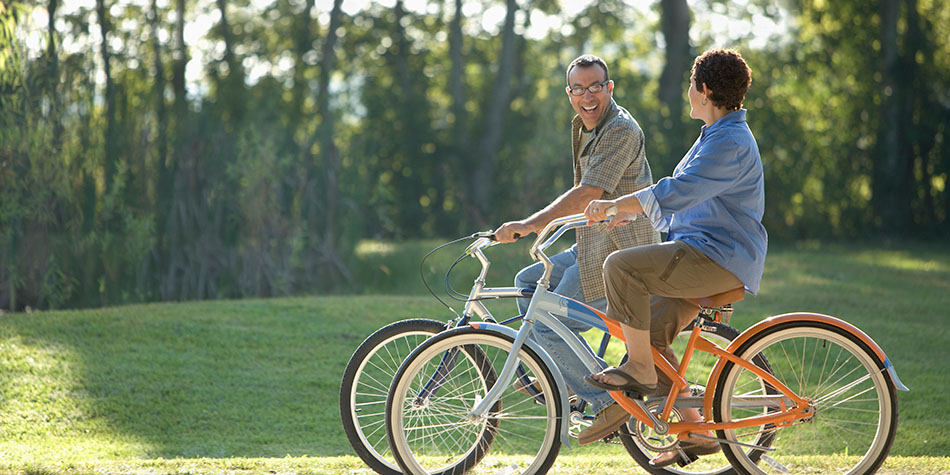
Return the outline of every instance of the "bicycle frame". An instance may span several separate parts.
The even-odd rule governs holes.
[[[655,348],[651,347],[654,363],[673,383],[659,417],[649,412],[641,401],[630,399],[622,391],[610,391],[611,396],[635,418],[651,427],[659,434],[676,433],[682,439],[688,437],[690,432],[735,429],[771,424],[778,428],[812,417],[812,403],[798,395],[764,369],[749,361],[741,359],[733,353],[741,343],[755,333],[777,323],[766,321],[745,331],[725,350],[700,335],[701,325],[694,326],[678,370]],[[552,221],[539,235],[531,249],[531,255],[544,263],[545,271],[531,299],[521,327],[516,333],[511,328],[482,323],[469,323],[475,327],[504,333],[515,340],[498,379],[486,396],[470,410],[469,416],[474,419],[484,417],[511,382],[519,363],[517,356],[522,346],[529,343],[527,339],[536,323],[544,323],[566,342],[592,373],[602,370],[584,341],[565,326],[557,317],[576,320],[606,331],[615,337],[625,340],[619,323],[609,319],[602,313],[582,303],[548,290],[553,265],[543,251],[568,230],[588,224],[583,215],[572,215]],[[712,401],[715,385],[724,365],[730,362],[747,369],[781,394],[774,396],[753,396],[736,399],[741,405],[778,409],[776,412],[719,423],[712,421]],[[701,351],[717,356],[719,360],[710,375],[703,400],[705,421],[666,423],[678,399],[695,404],[699,398],[678,397],[679,393],[688,386],[685,376],[694,351]],[[905,389],[882,350],[866,335],[847,323],[833,317],[823,316],[825,321],[850,331],[871,347],[882,361],[896,386]],[[497,292],[524,295],[525,289],[486,289],[477,282],[476,286],[487,295]],[[562,394],[565,390],[559,370],[555,366],[549,368],[555,376]],[[531,345],[547,361],[551,360],[544,349]],[[562,432],[562,442],[569,446],[566,428]],[[558,229],[550,238],[544,239],[554,229]],[[766,447],[756,447],[765,450],[774,450]]]

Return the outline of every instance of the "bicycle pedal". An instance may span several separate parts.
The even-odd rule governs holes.
[[[625,391],[624,394],[627,397],[634,400],[645,400],[645,396],[642,394],[636,392],[630,391]]]
[[[694,455],[688,454],[684,452],[680,451],[679,458],[677,463],[679,467],[684,467],[696,461],[699,457]]]

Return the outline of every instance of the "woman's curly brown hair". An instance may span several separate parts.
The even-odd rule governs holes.
[[[703,92],[703,82],[711,89],[712,93],[709,97],[715,106],[731,111],[740,109],[746,93],[751,83],[751,71],[739,52],[733,50],[713,49],[705,52],[695,59],[691,74],[697,91]]]

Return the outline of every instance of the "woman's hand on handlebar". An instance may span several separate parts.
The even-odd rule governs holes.
[[[510,222],[507,222],[500,226],[494,233],[494,239],[499,242],[504,243],[509,243],[514,242],[530,233],[536,231],[520,221],[514,221]]]
[[[593,200],[588,205],[584,213],[588,220],[588,224],[592,224],[604,221],[611,217],[611,221],[607,223],[607,232],[618,226],[625,225],[637,218],[639,212],[624,209],[626,204],[618,200]],[[638,200],[635,204],[639,205]]]

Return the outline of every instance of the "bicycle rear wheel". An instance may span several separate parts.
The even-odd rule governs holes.
[[[730,475],[736,473],[722,452],[705,456],[683,468],[675,464],[667,467],[656,468],[649,465],[649,461],[661,453],[650,447],[664,444],[664,440],[649,440],[676,436],[672,434],[661,436],[651,433],[652,429],[632,417],[621,429],[620,439],[627,451],[642,468],[651,474],[683,474]],[[718,360],[717,356],[699,351],[694,352],[685,376],[690,385],[692,395],[702,397],[705,393],[705,385],[712,369]],[[701,324],[701,336],[723,348],[727,347],[739,334],[738,330],[723,323],[703,320]],[[671,346],[675,354],[682,355],[690,337],[695,321],[681,331]],[[646,434],[643,440],[635,434],[636,424],[641,425],[641,433]],[[651,406],[650,400],[646,405]],[[658,406],[657,411],[663,408]]]
[[[357,454],[371,469],[383,475],[398,475],[402,473],[389,449],[384,423],[385,403],[390,384],[403,360],[421,343],[446,328],[446,323],[428,319],[409,319],[390,324],[378,330],[364,340],[351,357],[343,374],[340,391],[340,412],[344,430],[349,442]]]
[[[496,373],[501,371],[513,343],[509,337],[462,326],[443,333],[427,341],[414,351],[398,371],[389,392],[386,411],[387,432],[394,457],[405,473],[432,474],[480,473],[533,474],[547,472],[559,452],[562,418],[559,391],[549,370],[533,350],[524,346],[518,355],[526,376],[534,379],[541,393],[533,396],[517,390],[508,383],[501,397],[483,418],[472,419],[467,414],[487,393],[495,383]]]
[[[872,473],[879,468],[887,456],[895,436],[898,416],[895,387],[875,353],[856,336],[840,328],[825,323],[796,321],[774,326],[753,336],[736,350],[736,355],[747,360],[759,356],[767,357],[773,375],[800,397],[810,400],[816,410],[809,418],[783,427],[766,427],[776,437],[772,445],[776,450],[763,454],[759,462],[752,460],[738,446],[725,446],[725,454],[734,465],[749,473],[807,473],[830,472],[855,474]],[[762,414],[762,408],[739,407],[733,403],[737,398],[762,394],[761,386],[747,384],[758,377],[739,365],[726,364],[718,382],[714,402],[714,414],[717,421],[727,421]],[[756,429],[718,430],[720,438],[748,443],[757,436]]]

